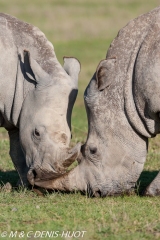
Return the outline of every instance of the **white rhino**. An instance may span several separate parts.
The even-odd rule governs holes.
[[[73,162],[79,152],[80,146],[79,144],[71,150],[69,147],[71,132],[71,114],[73,105],[77,95],[78,76],[80,69],[80,63],[74,58],[64,58],[64,69],[57,60],[52,44],[48,41],[43,33],[37,28],[27,23],[21,21],[14,17],[1,13],[0,16],[0,50],[1,54],[0,63],[0,126],[8,130],[10,141],[10,154],[15,167],[20,176],[21,184],[27,184],[27,172],[31,182],[35,175],[41,179],[46,179],[64,173],[67,166]]]
[[[54,189],[67,190],[71,191],[76,189],[87,192],[91,195],[101,196],[121,194],[123,192],[130,192],[135,186],[135,184],[141,173],[145,162],[148,146],[148,138],[153,137],[160,132],[160,6],[150,12],[139,17],[129,22],[118,34],[118,35],[112,43],[107,53],[106,59],[101,61],[86,90],[84,96],[88,118],[89,127],[87,141],[82,147],[78,166],[66,174],[55,180],[43,181],[36,181],[35,184],[42,187]],[[160,172],[155,179],[145,191],[145,195],[160,195]]]

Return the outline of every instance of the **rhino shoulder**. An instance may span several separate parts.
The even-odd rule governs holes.
[[[122,54],[123,55],[124,61],[127,63],[129,58],[135,45],[139,45],[139,47],[151,29],[152,29],[153,25],[157,24],[159,22],[160,24],[160,7],[157,7],[151,11],[142,15],[141,15],[134,19],[129,21],[126,26],[125,26],[119,31],[117,36],[112,42],[108,51],[106,55],[107,59],[109,57],[115,56],[120,59],[123,63],[123,59],[121,59]]]
[[[46,37],[44,33],[37,27],[36,27],[31,24],[20,20],[13,16],[4,13],[0,13],[0,34],[5,30],[6,34],[10,33],[10,39],[13,39],[15,46],[19,49],[25,50],[24,49],[28,50],[32,52],[32,56],[41,66],[44,70],[50,74],[53,70],[53,62],[54,62],[56,58],[53,45],[52,44]]]

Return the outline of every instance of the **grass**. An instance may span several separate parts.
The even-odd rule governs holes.
[[[0,226],[8,232],[17,230],[18,232],[25,231],[26,234],[29,231],[50,231],[88,231],[84,236],[84,239],[129,239],[158,239],[160,227],[159,220],[159,214],[157,210],[160,206],[158,198],[153,199],[139,198],[135,196],[129,197],[108,198],[100,199],[89,199],[79,194],[75,194],[63,195],[59,193],[48,195],[44,198],[37,197],[31,192],[14,192],[11,194],[2,193],[0,199],[3,204],[3,214],[1,214],[1,224]],[[4,203],[4,198],[8,204]],[[144,219],[144,211],[146,216]]]
[[[64,231],[86,231],[83,238],[87,240],[126,239],[160,239],[160,202],[158,197],[153,198],[143,197],[139,195],[157,174],[160,167],[159,159],[160,151],[160,136],[150,141],[149,151],[144,170],[141,175],[137,185],[138,193],[131,196],[110,197],[102,199],[90,199],[80,193],[68,194],[64,194],[57,192],[51,194],[46,192],[44,197],[36,194],[35,192],[24,189],[13,189],[12,191],[2,188],[0,192],[0,240],[2,231],[18,231],[15,239],[19,239],[19,235],[23,230],[25,234],[23,239],[27,239],[26,235],[28,231],[58,231],[61,233]],[[112,39],[115,37],[119,29],[123,27],[129,20],[158,6],[158,0],[147,1],[139,0],[98,0],[75,0],[36,0],[32,1],[28,0],[13,0],[0,0],[0,7],[2,12],[8,13],[39,27],[45,33],[47,37],[54,45],[56,54],[60,62],[63,64],[63,56],[76,56],[80,61],[82,67],[79,82],[79,94],[74,109],[72,119],[72,132],[73,134],[72,145],[79,141],[85,142],[87,134],[87,120],[83,100],[83,93],[95,70],[100,60],[105,58],[106,52]],[[9,145],[7,133],[2,129],[0,132],[0,180],[1,186],[8,182],[15,186],[18,176],[9,157]],[[64,238],[59,236],[55,239],[72,239],[68,237]],[[34,239],[33,233],[30,239]],[[9,239],[9,236],[2,239]]]

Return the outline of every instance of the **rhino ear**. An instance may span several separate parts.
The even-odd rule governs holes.
[[[80,63],[76,58],[70,57],[65,57],[63,58],[64,62],[64,66],[63,67],[64,69],[74,82],[76,87],[78,87],[78,76],[81,68]]]
[[[106,59],[101,61],[98,66],[96,72],[96,76],[98,87],[99,90],[103,90],[104,89],[110,85],[112,81],[111,74],[112,76],[112,72],[114,69],[116,61],[116,60],[115,56],[114,58]]]
[[[40,81],[40,80],[48,77],[48,75],[34,59],[30,56],[30,52],[26,50],[23,51],[24,61],[24,67],[26,75],[32,80],[37,82],[38,84]]]

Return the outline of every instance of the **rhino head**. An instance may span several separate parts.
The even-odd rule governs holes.
[[[65,172],[65,170],[76,158],[80,150],[80,146],[79,144],[72,149],[69,146],[71,135],[71,116],[72,110],[78,91],[78,76],[80,69],[80,63],[74,58],[64,58],[64,67],[63,69],[59,63],[55,63],[53,74],[49,74],[43,70],[41,66],[31,57],[29,51],[24,51],[24,63],[21,62],[23,71],[25,74],[25,78],[28,78],[28,81],[34,81],[36,87],[31,91],[29,91],[24,101],[20,117],[20,139],[23,151],[24,151],[27,165],[29,169],[28,175],[28,179],[30,183],[34,184],[34,179],[49,179],[51,176],[56,177]]]

